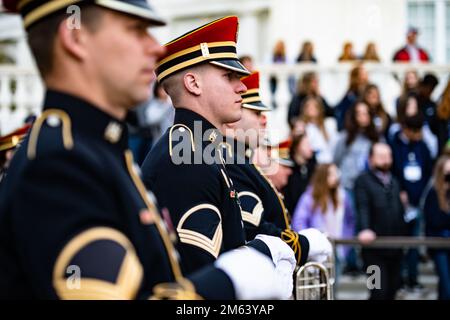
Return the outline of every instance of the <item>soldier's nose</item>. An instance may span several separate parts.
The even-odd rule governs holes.
[[[241,81],[240,80],[240,85],[238,87],[238,93],[241,94],[245,93],[247,90],[247,88],[245,84]]]
[[[150,55],[154,55],[157,59],[164,55],[166,51],[166,48],[159,43],[153,36],[149,34],[150,35],[146,38],[147,40],[145,43],[146,52]]]
[[[267,119],[266,115],[262,114],[260,116],[260,121],[261,125],[265,128],[267,124]]]

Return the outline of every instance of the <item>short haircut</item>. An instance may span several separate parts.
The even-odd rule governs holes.
[[[58,11],[33,25],[28,29],[28,43],[35,58],[36,63],[41,74],[44,77],[50,73],[54,66],[54,46],[60,24],[69,16],[63,11]],[[81,7],[81,23],[91,31],[94,32],[100,24],[100,19],[103,8],[90,4],[84,4],[79,6]]]
[[[185,73],[178,72],[176,73],[171,75],[167,77],[161,82],[159,84],[170,97],[171,98],[174,105],[175,105],[179,102],[177,102],[180,98],[182,90],[181,89],[182,84],[180,83],[182,78],[181,76]]]
[[[171,98],[174,105],[178,104],[178,102],[181,97],[183,93],[182,89],[183,85],[182,80],[185,74],[189,72],[200,73],[208,67],[213,65],[207,63],[203,63],[201,64],[195,65],[185,69],[183,69],[163,79],[163,80],[160,84],[166,92]]]

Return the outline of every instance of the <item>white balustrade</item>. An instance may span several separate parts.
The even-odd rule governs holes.
[[[40,107],[42,103],[44,90],[41,78],[35,70],[26,68],[22,68],[14,66],[0,66],[0,134],[4,135],[22,126],[26,117],[31,114],[38,115],[40,112]]]
[[[349,73],[354,64],[341,63],[329,66],[310,64],[284,65],[278,64],[261,66],[259,69],[261,73],[261,93],[263,102],[272,106],[272,99],[268,80],[272,76],[277,78],[277,90],[274,98],[277,105],[277,109],[268,114],[268,127],[271,139],[275,143],[286,138],[288,133],[287,118],[287,108],[291,98],[292,89],[296,89],[296,81],[306,72],[314,71],[319,75],[321,92],[331,106],[335,106],[344,95],[348,87]],[[43,98],[44,91],[42,82],[36,70],[32,69],[26,69],[13,66],[0,66],[0,134],[5,134],[21,126],[25,117],[31,114],[39,115]],[[388,65],[366,63],[365,67],[369,74],[369,80],[379,86],[384,105],[389,113],[394,114],[395,106],[395,101],[400,94],[404,75],[408,70],[415,69],[421,76],[430,71],[439,78],[440,82],[433,94],[434,99],[439,98],[449,79],[450,65],[421,64],[417,65],[403,64],[394,64]],[[294,88],[288,86],[290,77],[295,81]]]

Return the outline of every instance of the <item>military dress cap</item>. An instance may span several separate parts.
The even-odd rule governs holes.
[[[235,16],[227,16],[197,28],[179,37],[165,45],[166,52],[160,59],[157,65],[156,73],[159,82],[171,75],[184,69],[200,64],[208,62],[217,66],[235,71],[245,76],[251,73],[242,65],[238,59],[236,51],[236,47],[238,27],[238,18]]]
[[[30,26],[48,16],[57,12],[65,11],[67,7],[74,5],[90,3],[106,8],[135,16],[148,20],[154,25],[165,25],[166,23],[163,18],[159,16],[146,0],[54,0],[50,1],[46,0],[4,0],[3,5],[8,11],[20,13],[24,20],[24,25],[27,30]]]
[[[7,135],[0,137],[0,152],[2,152],[8,150],[13,149],[24,139],[28,132],[31,126],[32,125],[28,124],[24,126]]]
[[[259,89],[259,85],[260,81],[259,76],[259,72],[255,72],[251,74],[240,79],[247,86],[247,90],[242,96],[243,100],[242,103],[242,107],[249,109],[260,111],[271,111],[271,109],[262,103],[260,96]]]
[[[280,142],[278,145],[272,146],[271,151],[271,158],[275,161],[276,161],[280,164],[289,167],[293,167],[294,163],[290,157],[290,147],[292,143],[291,140],[287,140]]]

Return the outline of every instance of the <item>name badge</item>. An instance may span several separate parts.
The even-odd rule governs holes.
[[[408,207],[405,211],[404,220],[407,224],[408,223],[415,219],[419,216],[419,210],[416,208],[412,207]]]
[[[411,182],[415,182],[419,181],[422,177],[422,170],[420,166],[416,165],[407,165],[404,169],[404,176],[407,181]]]

